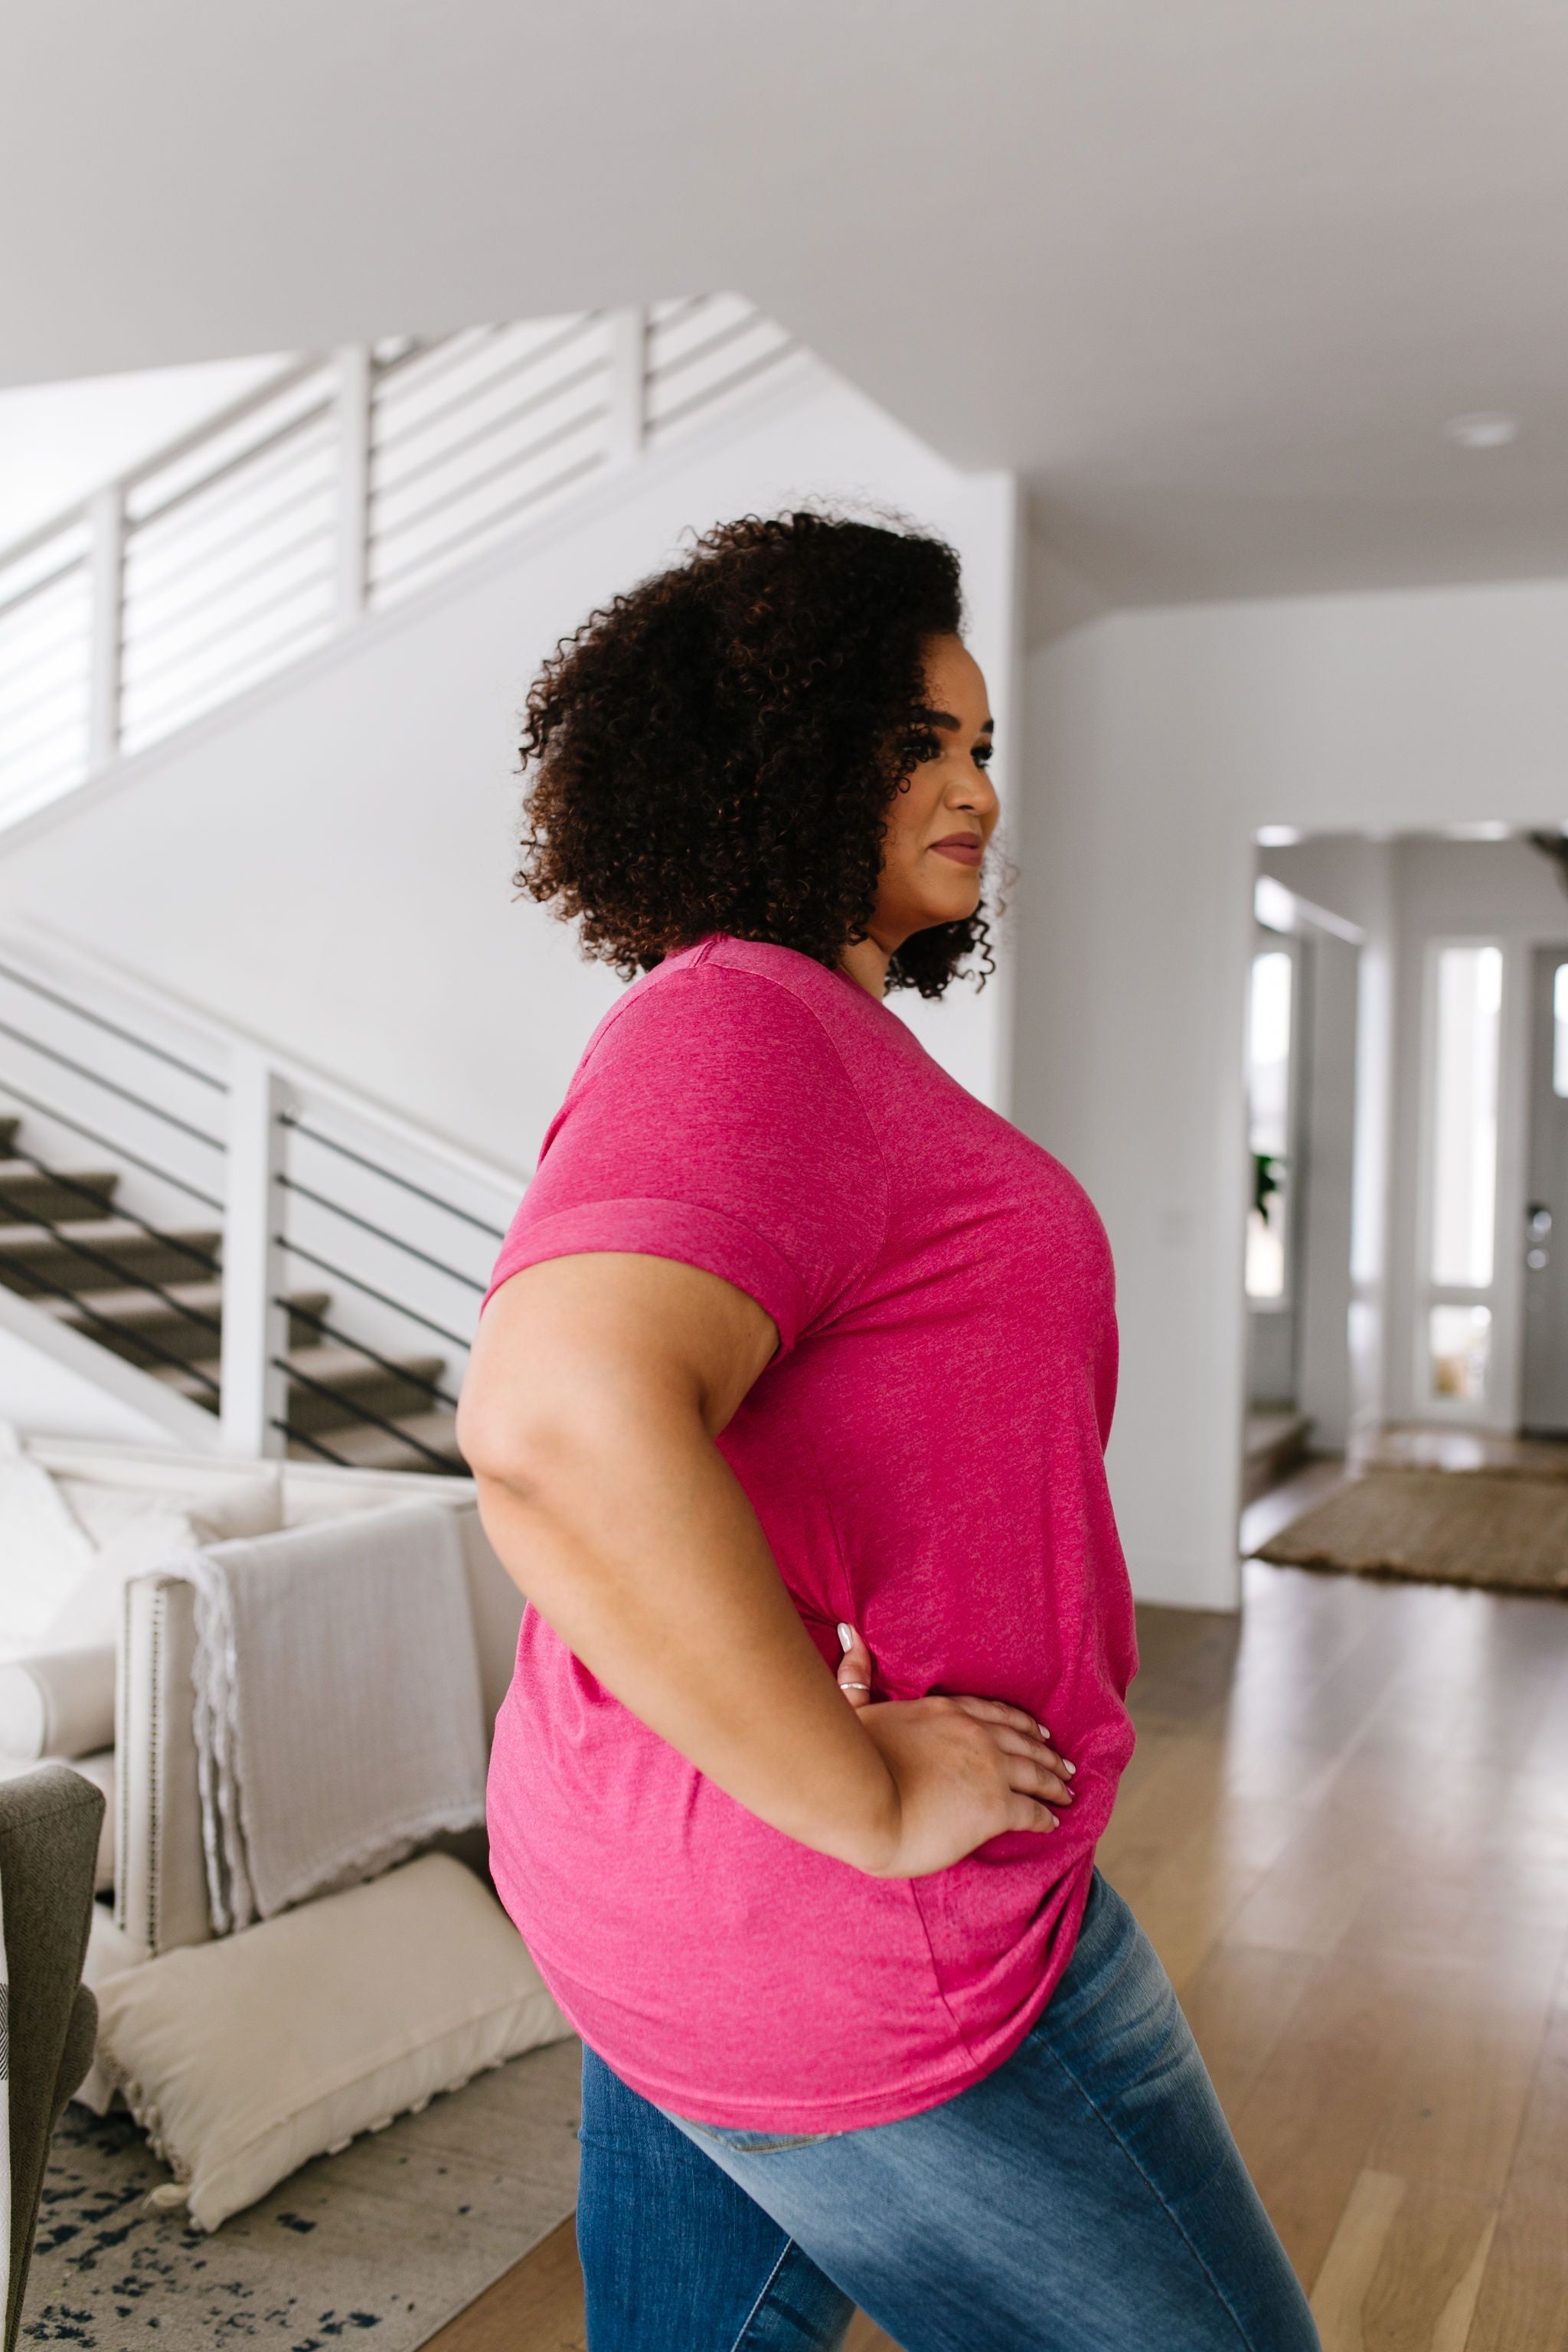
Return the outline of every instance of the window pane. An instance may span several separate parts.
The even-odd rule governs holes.
[[[1568,961],[1557,966],[1553,985],[1553,1091],[1559,1097],[1568,1097]]]
[[[1484,1402],[1489,1353],[1491,1314],[1487,1307],[1444,1305],[1430,1309],[1429,1330],[1431,1392],[1435,1398],[1473,1404]]]
[[[1289,951],[1268,949],[1254,957],[1249,1003],[1247,1073],[1249,1135],[1254,1190],[1247,1224],[1246,1286],[1249,1299],[1281,1300],[1286,1287],[1285,1236],[1287,1224],[1286,1152],[1289,1122],[1293,964]]]
[[[1502,959],[1497,947],[1446,948],[1437,958],[1436,1048],[1432,1184],[1433,1212],[1431,1276],[1436,1283],[1485,1288],[1492,1280],[1497,1145],[1497,1097]]]

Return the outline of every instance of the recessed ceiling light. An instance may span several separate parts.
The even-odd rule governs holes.
[[[1288,825],[1265,825],[1258,828],[1254,836],[1256,844],[1262,847],[1282,847],[1298,844],[1303,838],[1298,829]]]
[[[1445,431],[1453,441],[1462,447],[1472,450],[1486,450],[1508,446],[1519,436],[1521,420],[1510,413],[1499,411],[1476,411],[1455,415],[1447,421]]]

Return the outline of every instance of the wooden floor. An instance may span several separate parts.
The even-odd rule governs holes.
[[[1100,1859],[1152,1937],[1184,2002],[1251,2170],[1314,2303],[1327,2352],[1568,2352],[1568,1603],[1249,1566],[1244,1617],[1142,1610],[1143,1671],[1133,1691],[1141,1742]],[[569,2223],[434,2339],[440,2352],[584,2352],[581,2289]],[[857,2320],[853,2352],[889,2345],[868,2322]]]

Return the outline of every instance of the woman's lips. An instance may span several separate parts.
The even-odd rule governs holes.
[[[946,837],[930,845],[933,852],[963,865],[978,867],[984,856],[984,843],[978,836],[963,834]]]

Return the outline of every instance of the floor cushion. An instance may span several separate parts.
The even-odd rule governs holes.
[[[429,1853],[372,1882],[317,1900],[220,1940],[174,1950],[99,1983],[99,2063],[174,2175],[156,2201],[186,2204],[195,2225],[211,2231],[312,2157],[334,2150],[484,2070],[569,2032],[511,1924],[481,1880],[449,1855]]]

